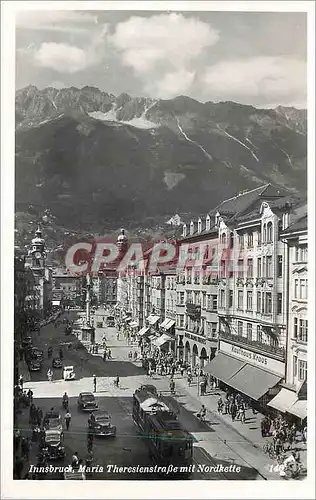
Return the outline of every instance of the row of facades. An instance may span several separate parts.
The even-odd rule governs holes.
[[[242,392],[252,399],[301,418],[306,417],[308,311],[307,220],[306,205],[292,197],[284,196],[269,184],[224,201],[209,214],[183,225],[182,235],[179,239],[180,251],[194,253],[196,262],[191,259],[184,265],[175,264],[161,267],[151,274],[130,269],[128,275],[120,275],[117,285],[117,306],[123,315],[128,312],[129,324],[143,336],[149,336],[154,346],[173,352],[176,358],[203,367],[224,384]]]

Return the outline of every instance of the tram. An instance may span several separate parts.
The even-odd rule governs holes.
[[[185,476],[190,473],[189,467],[193,462],[193,437],[187,430],[183,428],[176,415],[162,399],[158,396],[158,392],[154,386],[142,386],[133,394],[133,421],[145,439],[149,452],[150,458],[158,465],[164,467],[171,465],[183,469]]]

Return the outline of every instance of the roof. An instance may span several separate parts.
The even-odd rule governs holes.
[[[295,232],[307,230],[308,217],[306,213],[303,217],[301,217],[288,226],[282,233],[282,234],[295,233]]]

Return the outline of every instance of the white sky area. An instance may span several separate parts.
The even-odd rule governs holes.
[[[91,85],[116,95],[125,92],[135,96],[169,99],[179,95],[186,95],[201,101],[233,101],[260,107],[274,107],[278,105],[306,107],[306,74],[307,16],[303,13],[271,12],[198,12],[56,11],[32,11],[18,12],[16,20],[17,70],[16,79],[17,89],[33,83],[40,88],[48,86],[62,87]]]

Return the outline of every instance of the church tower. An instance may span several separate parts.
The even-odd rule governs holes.
[[[27,260],[28,264],[33,270],[44,271],[45,265],[46,254],[45,247],[45,241],[42,236],[42,232],[39,225],[35,233],[35,238],[33,238],[31,243],[31,247],[29,251]]]

